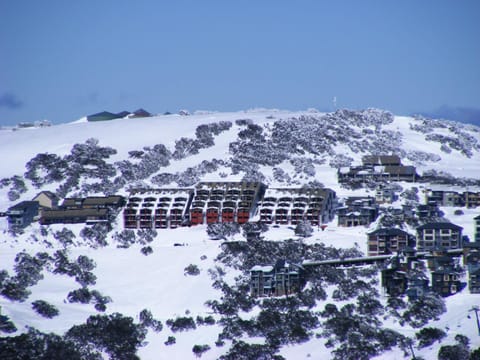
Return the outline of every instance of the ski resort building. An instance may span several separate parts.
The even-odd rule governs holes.
[[[414,241],[412,236],[408,233],[400,229],[396,228],[380,228],[368,234],[368,256],[384,255],[396,253],[404,250],[408,246],[412,246]]]
[[[305,284],[305,280],[303,274],[303,267],[299,265],[289,264],[283,260],[279,260],[274,266],[254,266],[250,271],[250,292],[252,296],[257,297],[282,296],[299,293]]]
[[[474,218],[474,236],[475,242],[480,243],[480,215],[479,215]]]
[[[307,221],[315,227],[332,220],[334,216],[336,195],[333,190],[325,188],[308,189],[298,188],[267,188],[265,195],[259,205],[260,222],[267,224],[288,224],[295,225],[303,221]]]
[[[414,182],[418,180],[418,175],[414,166],[406,166],[401,164],[400,158],[396,155],[370,155],[362,157],[362,165],[350,167],[340,168],[337,173],[339,183],[353,182],[382,181],[399,181]]]
[[[425,202],[430,203],[435,202],[438,206],[455,207],[460,207],[475,208],[480,206],[480,192],[474,192],[470,191],[460,192],[448,190],[436,190],[428,189],[425,194]]]
[[[348,197],[345,201],[343,206],[337,208],[338,222],[338,226],[352,227],[353,226],[366,226],[375,221],[378,215],[379,208],[375,201],[375,198],[371,197]]]
[[[193,189],[187,188],[173,188],[169,189],[144,190],[140,189],[132,191],[127,203],[123,211],[124,228],[129,229],[148,229],[175,228],[188,224],[188,210],[192,201],[193,195]]]
[[[61,223],[65,224],[74,223],[80,223],[93,224],[99,222],[108,222],[110,215],[114,213],[125,205],[125,200],[123,196],[117,195],[112,195],[103,197],[99,196],[82,198],[66,198],[58,208],[47,209],[43,209],[40,216],[40,224],[44,225],[57,224]]]
[[[462,232],[463,228],[452,223],[446,222],[434,222],[425,224],[417,228],[417,251],[433,251],[439,249],[449,250],[450,249],[460,249],[463,247],[462,238]]]
[[[263,196],[266,186],[259,182],[201,182],[195,187],[190,212],[190,224],[193,225],[219,223],[227,223],[234,222],[240,224],[247,223],[255,214],[258,202]]]
[[[38,215],[39,211],[39,201],[23,201],[9,208],[6,213],[7,217],[9,230],[13,230],[14,231],[22,229],[26,227],[32,223]]]

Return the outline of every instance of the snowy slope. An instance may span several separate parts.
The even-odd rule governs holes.
[[[211,348],[201,358],[214,359],[226,353],[227,347],[216,347],[214,343],[220,330],[218,325],[198,327],[195,331],[172,333],[165,324],[166,320],[178,316],[206,316],[213,312],[204,302],[222,297],[221,291],[212,288],[208,270],[216,266],[215,258],[221,251],[220,242],[209,240],[205,226],[169,230],[159,230],[156,238],[150,245],[154,252],[147,257],[140,252],[142,245],[136,244],[127,249],[119,249],[110,238],[108,246],[94,249],[84,244],[70,247],[69,254],[72,259],[80,255],[90,256],[98,264],[94,270],[97,280],[93,287],[114,300],[107,307],[107,313],[119,312],[137,319],[140,310],[147,309],[165,325],[160,333],[149,332],[146,346],[140,348],[139,355],[142,359],[193,359],[192,346],[196,344],[210,344]],[[234,126],[215,137],[215,146],[201,149],[199,153],[171,163],[160,171],[174,173],[198,165],[202,160],[229,159],[229,144],[236,140],[238,132],[243,128],[234,122],[239,119],[248,119],[267,130],[278,119],[297,119],[301,116],[315,116],[322,122],[321,114],[309,112],[292,112],[273,110],[258,110],[232,113],[217,113],[186,116],[172,115],[138,119],[121,119],[98,123],[77,122],[44,128],[0,131],[0,151],[4,154],[0,168],[0,179],[24,174],[26,163],[38,153],[68,154],[73,145],[96,137],[100,145],[114,148],[118,152],[107,161],[113,162],[127,159],[129,151],[163,143],[171,152],[180,137],[194,137],[198,125],[230,120]],[[27,324],[45,332],[63,333],[75,324],[83,323],[90,315],[97,313],[92,304],[69,303],[66,299],[68,292],[80,286],[71,278],[44,272],[44,279],[31,288],[32,294],[26,302],[12,302],[0,296],[2,314],[9,316],[21,332]],[[419,152],[439,155],[439,161],[401,159],[405,165],[416,165],[418,173],[428,170],[444,171],[459,177],[480,179],[480,148],[473,148],[470,158],[455,149],[448,154],[440,149],[442,143],[424,140],[426,135],[413,129],[411,124],[419,124],[421,120],[398,116],[382,129],[401,134],[401,141],[396,145],[406,153]],[[52,236],[53,231],[61,230],[64,225],[53,225],[50,235],[41,237],[39,224],[31,225],[25,233],[14,238],[7,231],[6,218],[0,218],[0,268],[12,273],[15,255],[24,249],[32,255],[40,251],[51,253],[62,247]],[[446,300],[447,312],[430,325],[449,330],[443,344],[453,344],[456,333],[470,337],[472,350],[480,346],[480,338],[473,318],[467,318],[469,308],[480,303],[480,298],[465,291]],[[315,177],[296,174],[290,161],[285,161],[279,166],[300,184],[315,180],[336,191],[338,196],[372,194],[367,190],[348,190],[337,185],[336,169],[328,165],[332,154],[322,154],[315,166]],[[335,218],[325,231],[316,230],[308,242],[320,242],[340,248],[347,248],[357,245],[361,251],[366,252],[366,234],[370,229],[364,227],[352,228],[337,227]],[[324,346],[325,340],[313,337],[305,344],[284,346],[279,353],[288,359],[328,358],[329,349]],[[464,233],[473,239],[473,218],[479,214],[480,210],[462,209],[466,215],[456,216],[451,208],[443,208],[447,218],[464,228]],[[38,299],[46,300],[58,308],[61,315],[52,319],[43,319],[31,309],[31,302]],[[39,190],[27,183],[28,189],[17,201],[8,201],[8,186],[0,190],[0,212],[21,200],[30,200]],[[243,177],[243,173],[233,174],[227,166],[202,176],[202,180],[238,181]],[[265,235],[265,239],[279,241],[295,237],[292,229],[283,226],[270,229]],[[346,143],[339,143],[334,148],[335,153],[351,157],[357,165],[363,153],[353,151]],[[272,167],[261,165],[260,170],[269,186],[286,186],[274,178]],[[429,348],[418,349],[416,354],[428,359],[436,358],[440,344],[436,343]],[[480,143],[480,133],[477,127],[461,125],[461,130]],[[418,330],[392,323],[387,325],[410,338]],[[378,359],[403,359],[403,352],[398,349],[380,355]],[[184,275],[184,267],[195,263],[200,269],[200,276]],[[454,136],[451,128],[433,128],[434,133]],[[167,347],[164,343],[170,335],[176,336],[176,344]],[[66,225],[78,236],[83,225]],[[119,217],[113,231],[122,231],[122,225]],[[366,127],[352,123],[352,127],[360,131]],[[226,276],[232,280],[238,273],[232,272]],[[405,189],[419,184],[402,184]],[[44,189],[54,190],[56,186],[48,185]],[[315,160],[315,155],[307,154],[305,156]],[[119,193],[128,194],[124,187]],[[262,339],[250,339],[260,343]],[[471,191],[480,191],[472,186]]]

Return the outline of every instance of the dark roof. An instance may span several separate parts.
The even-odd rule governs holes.
[[[374,231],[367,234],[370,235],[392,235],[390,236],[397,235],[409,235],[408,232],[405,231],[397,228],[379,228],[381,229],[377,229]]]
[[[152,116],[152,114],[145,110],[141,108],[132,113],[133,115],[133,117],[148,117]]]
[[[421,226],[417,227],[417,232],[418,230],[431,229],[445,229],[462,230],[463,228],[459,226],[449,222],[431,222],[433,223],[428,223]]]
[[[123,118],[131,114],[129,111],[123,111],[121,112],[120,112],[116,114],[119,118]]]
[[[107,209],[97,209],[93,208],[91,209],[78,209],[56,210],[44,210],[42,213],[42,219],[58,219],[76,217],[101,216],[104,216],[108,214]]]
[[[401,164],[399,156],[395,155],[367,155],[362,157],[362,161],[364,164],[385,165],[390,165]]]
[[[123,197],[119,195],[112,195],[110,196],[104,197],[98,196],[100,197],[73,198],[65,198],[62,204],[63,207],[82,206],[87,206],[110,205],[121,205],[122,201],[123,201]]]
[[[118,205],[122,202],[123,198],[122,196],[116,195],[111,195],[113,196],[103,197],[89,197],[85,198],[83,202],[83,206],[105,205]]]
[[[39,202],[37,201],[23,201],[21,202],[16,204],[8,209],[8,211],[17,210],[23,210],[27,208],[34,207],[38,208],[39,206]]]
[[[56,194],[50,191],[42,191],[38,193],[34,198],[38,197],[39,195],[44,194],[51,199],[58,200],[59,198]]]
[[[119,118],[119,116],[120,115],[105,111],[103,111],[98,113],[90,115],[87,116],[87,121],[91,122],[98,121],[103,121],[115,119]]]

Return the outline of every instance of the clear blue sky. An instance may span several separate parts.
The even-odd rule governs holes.
[[[284,1],[280,0],[234,1],[91,0],[79,1],[51,0],[0,0],[0,125],[47,119],[55,123],[73,121],[85,115],[105,110],[116,112],[143,107],[153,113],[174,112],[180,109],[232,111],[260,107],[297,110],[312,107],[331,111],[333,97],[337,96],[337,106],[356,109],[370,107],[384,108],[399,114],[442,111],[477,111],[480,107],[480,0],[418,0]]]

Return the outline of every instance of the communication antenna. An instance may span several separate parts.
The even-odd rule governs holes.
[[[335,111],[337,108],[337,98],[335,95],[332,100],[333,106]]]

